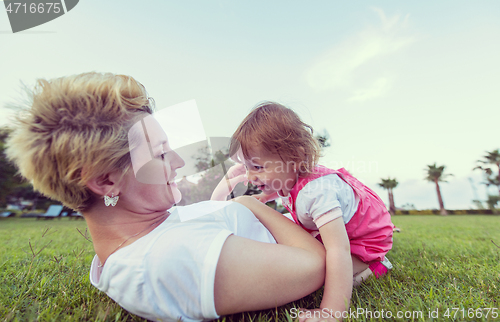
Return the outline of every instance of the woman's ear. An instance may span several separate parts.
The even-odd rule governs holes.
[[[110,173],[104,174],[98,177],[92,178],[88,180],[86,184],[89,189],[96,194],[100,196],[108,195],[110,194],[119,195],[120,191],[119,182],[120,177],[118,173],[120,171],[115,171]]]

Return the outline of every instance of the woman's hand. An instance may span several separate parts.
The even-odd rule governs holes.
[[[246,170],[244,164],[236,164],[230,168],[225,176],[224,176],[215,189],[211,197],[211,200],[225,201],[228,195],[232,192],[234,188],[238,183],[242,182],[246,185],[248,183],[248,179],[246,175]]]

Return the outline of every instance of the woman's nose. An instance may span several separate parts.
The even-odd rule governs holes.
[[[174,169],[182,168],[185,164],[185,162],[179,155],[179,154],[174,151],[172,151],[173,153],[173,157],[171,163],[171,168]]]

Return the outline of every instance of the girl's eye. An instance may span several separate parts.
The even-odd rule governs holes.
[[[255,165],[253,166],[256,170],[260,170],[264,168],[262,166]]]

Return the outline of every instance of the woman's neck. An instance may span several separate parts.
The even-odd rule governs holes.
[[[88,228],[91,235],[95,251],[102,263],[104,263],[110,255],[119,249],[131,244],[140,238],[146,235],[163,222],[169,215],[169,211],[147,213],[141,214],[132,212],[116,207],[107,207],[103,206],[96,206],[84,213]]]

